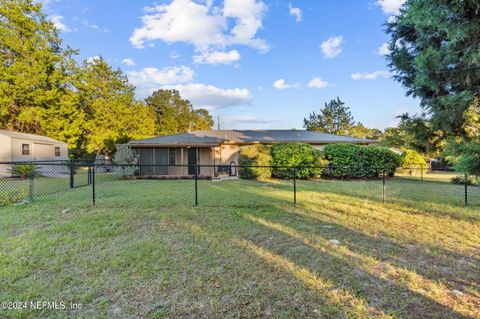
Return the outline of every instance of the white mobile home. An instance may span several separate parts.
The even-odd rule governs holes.
[[[67,143],[62,142],[49,137],[6,130],[0,130],[0,162],[19,161],[41,161],[64,160],[68,160],[68,148]]]

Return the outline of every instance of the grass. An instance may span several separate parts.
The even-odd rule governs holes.
[[[2,312],[2,317],[28,318],[33,317],[101,317],[108,318],[237,317],[402,318],[480,318],[480,212],[478,206],[464,207],[452,201],[462,189],[446,183],[440,188],[432,182],[417,182],[401,179],[387,181],[391,201],[382,204],[382,181],[337,182],[333,181],[298,181],[298,206],[293,208],[292,182],[199,181],[199,207],[192,207],[194,181],[113,180],[105,174],[105,181],[96,184],[98,207],[90,207],[91,187],[67,188],[51,193],[37,194],[33,203],[0,208],[0,301],[52,301],[82,304],[82,310],[8,310]],[[54,183],[47,179],[42,183]]]

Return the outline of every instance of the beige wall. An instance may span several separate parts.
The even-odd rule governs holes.
[[[2,135],[0,135],[0,161],[10,161],[12,160],[11,147],[11,141],[10,137]]]
[[[29,140],[25,139],[21,139],[11,138],[11,161],[28,161],[33,160],[37,161],[54,160],[68,160],[68,149],[65,143],[61,143],[57,144],[51,143],[42,143]],[[30,144],[30,155],[22,155],[22,144]],[[55,155],[55,147],[60,147],[61,156],[57,157]]]
[[[239,146],[237,145],[222,145],[214,148],[215,156],[215,164],[218,165],[229,165],[232,161],[236,163],[238,165],[239,150]]]

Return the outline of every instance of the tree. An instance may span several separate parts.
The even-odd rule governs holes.
[[[319,114],[312,112],[308,118],[304,118],[304,127],[308,130],[340,135],[349,135],[350,132],[355,123],[348,107],[337,97],[324,105]]]
[[[200,109],[194,110],[190,100],[182,99],[178,90],[165,90],[161,89],[154,92],[144,100],[146,104],[154,116],[155,132],[156,135],[165,135],[179,133],[194,130],[210,130],[214,123],[212,117],[206,109]]]
[[[438,155],[444,144],[444,132],[440,130],[435,130],[430,121],[423,116],[416,116],[410,117],[407,112],[399,117],[400,121],[398,127],[400,131],[403,131],[404,143],[404,147],[412,149],[428,156],[434,157]]]
[[[366,128],[362,123],[358,122],[350,129],[349,136],[350,136],[358,138],[376,140],[381,138],[383,134],[381,130],[373,128],[373,129]]]
[[[75,64],[72,57],[76,52],[71,49],[62,47],[62,42],[55,27],[41,11],[41,4],[26,0],[3,0],[0,4],[0,127],[29,133],[46,134],[69,142],[70,146],[75,143],[79,133],[78,128],[82,121],[82,117],[77,110],[74,96],[71,90],[71,71]],[[65,134],[57,133],[65,129]]]
[[[406,139],[407,139],[405,131],[397,127],[391,127],[385,129],[381,143],[381,145],[388,147],[400,148],[404,148],[406,145]]]
[[[127,142],[131,139],[135,139],[153,135],[154,131],[153,117],[146,106],[134,99],[135,87],[129,84],[127,77],[118,69],[114,71],[103,58],[99,57],[92,60],[84,62],[77,83],[80,109],[85,113],[86,121],[81,148],[85,149],[89,153],[104,153],[108,155],[113,153],[117,144]]]
[[[422,106],[431,116],[430,122],[434,131],[441,130],[450,135],[459,136],[465,136],[464,115],[465,111],[471,104],[474,98],[480,96],[480,61],[479,57],[480,47],[480,2],[476,0],[407,0],[397,17],[387,24],[386,32],[391,36],[390,47],[391,52],[387,57],[390,67],[394,73],[394,78],[406,88],[408,94],[419,98]]]

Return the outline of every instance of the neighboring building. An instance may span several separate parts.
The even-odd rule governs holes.
[[[19,161],[41,161],[64,160],[68,160],[68,147],[66,143],[44,136],[15,132],[16,131],[0,130],[0,162]]]
[[[302,130],[204,130],[184,133],[131,141],[128,145],[139,154],[140,175],[195,175],[195,165],[210,165],[215,167],[202,167],[198,173],[202,175],[215,176],[225,171],[225,166],[231,166],[238,165],[239,149],[244,145],[259,144],[270,145],[277,143],[293,143],[300,142],[309,144],[318,149],[322,149],[326,144],[342,143],[367,144],[376,143],[375,141]],[[185,165],[185,167],[169,167],[164,165]]]

